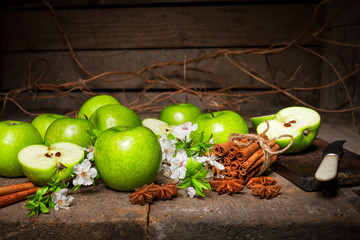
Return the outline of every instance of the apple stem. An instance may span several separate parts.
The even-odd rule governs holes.
[[[213,112],[210,112],[210,114],[211,114],[214,119],[215,117],[214,115]]]

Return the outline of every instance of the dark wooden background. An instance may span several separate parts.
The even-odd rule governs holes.
[[[222,49],[239,50],[254,48],[267,48],[273,44],[290,42],[300,34],[311,22],[315,8],[320,1],[305,1],[287,0],[271,1],[259,0],[255,1],[235,0],[231,1],[151,0],[118,1],[112,0],[92,0],[70,1],[51,0],[49,1],[66,33],[79,60],[88,70],[95,74],[111,71],[138,71],[150,65],[162,62],[177,61],[193,58],[212,50]],[[49,67],[41,82],[58,84],[90,78],[75,63],[48,7],[41,1],[1,1],[1,24],[0,89],[2,93],[29,85],[29,66],[31,66],[31,80],[35,79],[41,74],[48,61]],[[250,77],[231,64],[223,56],[190,64],[188,68],[195,68],[210,72],[210,75],[188,70],[186,76],[186,84],[197,89],[205,89],[212,91],[230,86],[237,85],[231,92],[241,94],[248,93],[269,92],[238,103],[236,107],[242,115],[251,116],[272,113],[285,106],[300,105],[297,102],[279,93],[272,93],[272,89]],[[282,88],[318,86],[336,81],[338,77],[331,70],[328,65],[318,57],[298,48],[292,48],[279,54],[271,55],[244,55],[237,58],[251,67],[255,72],[273,76],[271,83]],[[343,77],[359,67],[360,59],[359,47],[346,47],[313,40],[304,46],[328,58]],[[327,39],[359,45],[360,1],[356,2],[344,11],[321,36]],[[290,92],[300,99],[316,107],[326,109],[342,109],[349,108],[349,102],[342,84],[337,84],[331,87],[319,90]],[[33,112],[66,112],[77,110],[90,95],[76,91],[64,96],[41,101],[36,99],[19,102],[26,110]],[[145,87],[144,81],[139,77],[130,81],[114,82],[95,81],[85,85],[96,93],[112,94],[125,105],[129,105]],[[326,22],[342,6],[350,2],[345,1],[330,1],[321,7],[313,28],[316,29]],[[360,105],[360,74],[355,74],[345,81],[355,107]],[[207,106],[193,95],[178,94],[172,100],[192,102],[207,111]],[[145,102],[159,93],[173,90],[162,85],[150,89],[141,101]],[[172,76],[171,80],[180,84],[185,84],[182,72]],[[9,102],[4,114],[20,111],[18,107]],[[337,118],[351,118],[351,112],[336,113]],[[54,94],[44,90],[35,94]],[[165,107],[171,100],[159,104]],[[30,91],[24,95],[33,96],[34,92]]]

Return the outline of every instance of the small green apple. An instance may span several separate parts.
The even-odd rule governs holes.
[[[266,133],[269,139],[277,137],[281,135],[288,134],[293,136],[293,143],[290,148],[285,152],[290,153],[296,153],[304,150],[312,144],[316,137],[320,127],[321,119],[319,114],[315,110],[305,107],[288,107],[281,110],[275,114],[275,118],[268,121],[269,125],[269,129]],[[282,149],[286,147],[290,142],[292,140],[288,137],[287,137],[276,140],[276,142],[280,147]],[[256,130],[258,134],[262,133],[267,127],[266,122],[262,122],[264,123],[259,124]]]
[[[173,132],[173,126],[170,125],[165,122],[158,119],[152,118],[147,118],[142,121],[142,125],[149,128],[150,129],[159,137],[165,134],[166,135]]]
[[[24,148],[18,153],[18,160],[26,177],[32,182],[40,186],[43,186],[53,179],[65,180],[71,177],[74,165],[80,163],[84,158],[84,150],[79,146],[75,144],[66,142],[58,142],[49,146],[43,145],[31,145]]]
[[[271,115],[266,115],[255,117],[250,118],[250,121],[252,126],[256,131],[257,126],[261,123],[266,121],[267,120],[271,120],[275,118],[275,114],[269,114]]]
[[[45,134],[44,141],[45,145],[49,145],[58,142],[68,142],[76,144],[82,147],[87,148],[93,143],[92,135],[91,135],[94,130],[93,125],[89,121],[89,120],[73,118],[60,118],[51,123],[47,130]]]
[[[91,115],[99,108],[106,105],[111,104],[120,104],[120,102],[115,98],[109,95],[98,95],[89,99],[83,104],[78,113],[78,118],[81,119],[90,119]]]
[[[173,104],[166,107],[162,110],[160,114],[159,119],[171,125],[179,125],[183,124],[187,122],[193,122],[198,116],[202,114],[201,110],[196,106],[192,104],[186,103],[179,103],[177,104]]]
[[[34,126],[29,123],[20,121],[7,120],[0,122],[0,176],[9,177],[19,177],[24,175],[22,171],[21,166],[18,161],[17,156],[19,151],[23,148],[30,145],[35,144],[42,144],[43,141],[38,131]]]
[[[96,129],[103,131],[109,128],[116,126],[141,126],[142,122],[138,115],[132,110],[122,105],[118,104],[110,104],[103,106],[96,110],[91,117],[89,121],[91,122]]]
[[[103,182],[110,188],[120,191],[131,191],[144,185],[152,183],[155,179],[158,173],[160,167],[162,156],[161,146],[157,137],[149,128],[143,126],[131,127],[123,127],[117,126],[104,131],[96,141],[94,149],[94,157],[96,166]]]
[[[203,131],[205,139],[209,139],[211,135],[214,139],[214,143],[222,143],[228,141],[228,138],[231,133],[245,134],[250,132],[249,131],[246,121],[237,113],[229,110],[220,111],[211,113],[206,113],[199,116],[195,119],[194,124],[197,124],[198,126],[197,130],[193,131],[190,136],[194,142],[198,142],[200,139]]]
[[[45,113],[40,115],[39,115],[32,120],[31,123],[39,132],[43,140],[47,129],[52,122],[60,118],[67,118],[67,116],[61,115],[59,114]]]

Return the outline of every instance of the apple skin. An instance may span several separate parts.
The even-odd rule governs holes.
[[[123,127],[117,126],[104,131],[96,141],[94,149],[94,156],[96,167],[100,175],[103,182],[109,187],[118,191],[131,191],[144,185],[154,182],[159,170],[162,158],[161,146],[157,137],[149,128],[143,126],[131,127]]]
[[[92,123],[95,128],[104,131],[112,127],[119,126],[129,126],[127,127],[141,126],[142,122],[138,115],[132,110],[122,105],[116,104],[110,104],[101,107],[94,112],[89,121]]]
[[[293,143],[290,147],[285,153],[297,153],[305,150],[312,144],[316,137],[318,133],[321,123],[321,117],[316,111],[309,108],[303,107],[287,107],[277,112],[274,119],[268,121],[269,125],[269,129],[266,135],[271,139],[278,136],[285,134],[289,134],[293,136]],[[277,139],[276,142],[280,147],[281,150],[286,147],[290,143],[291,139],[288,137],[285,138]],[[262,133],[267,128],[266,121],[257,126],[256,130],[258,134]],[[284,127],[284,124],[289,122],[293,120],[297,122],[289,125],[291,127]]]
[[[260,123],[267,121],[265,120],[271,120],[275,118],[275,114],[269,114],[271,115],[266,115],[250,118],[250,121],[252,126],[255,131],[257,127]]]
[[[0,175],[6,177],[19,177],[24,175],[20,165],[17,158],[18,152],[23,148],[30,145],[37,144],[42,144],[43,141],[41,136],[37,129],[29,123],[20,121],[7,120],[0,122]]]
[[[61,115],[60,114],[44,113],[34,118],[31,122],[31,123],[39,132],[43,140],[47,129],[50,125],[51,123],[60,118],[67,118],[67,116]]]
[[[57,142],[68,142],[73,143],[85,148],[88,148],[93,142],[92,138],[89,132],[93,132],[94,128],[92,124],[87,120],[83,119],[71,118],[61,118],[54,121],[48,128],[45,134],[44,141],[45,145],[50,145]]]
[[[190,136],[195,143],[199,141],[202,133],[203,131],[205,139],[209,139],[211,135],[214,139],[214,143],[220,143],[227,142],[228,138],[231,133],[245,134],[250,133],[246,122],[238,113],[227,110],[223,110],[225,111],[220,111],[212,113],[206,113],[199,116],[195,119],[194,124],[197,124],[198,126],[197,130],[193,131]]]
[[[201,110],[196,106],[192,104],[186,103],[179,103],[177,104],[173,104],[166,107],[161,111],[159,118],[160,120],[165,122],[169,124],[170,125],[179,125],[183,124],[187,122],[193,122],[198,116],[202,114]]]
[[[80,163],[84,159],[85,155],[85,151],[78,145],[66,142],[59,142],[53,144],[49,146],[45,145],[31,145],[24,148],[19,152],[18,157],[20,164],[25,175],[29,180],[39,186],[43,186],[47,185],[47,183],[53,179],[66,180],[70,178],[73,171],[74,165]],[[39,155],[47,153],[47,152],[55,150],[62,153],[67,145],[74,145],[71,147],[77,149],[71,153],[71,157],[75,157],[78,161],[72,163],[62,162],[65,167],[60,170],[58,170],[55,163],[51,161],[47,160],[48,164],[53,166],[49,169],[42,169],[41,166],[35,169],[25,165],[21,162],[21,158],[24,158],[24,156],[21,156],[23,151],[26,151],[27,148],[33,147],[37,147],[38,152],[35,153]],[[69,158],[69,154],[65,157]]]
[[[78,113],[78,118],[81,119],[89,119],[96,110],[101,107],[110,104],[120,104],[120,102],[115,98],[109,95],[98,95],[89,99],[83,104]]]

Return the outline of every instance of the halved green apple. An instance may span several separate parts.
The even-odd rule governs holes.
[[[255,117],[250,118],[250,121],[252,126],[256,131],[257,126],[261,123],[266,121],[267,120],[271,120],[275,118],[275,114],[269,114],[271,115],[266,115]]]
[[[25,176],[32,182],[39,186],[43,186],[53,179],[65,180],[71,177],[74,165],[80,163],[84,158],[84,150],[79,146],[75,144],[66,142],[58,142],[49,146],[43,145],[31,145],[24,148],[18,153],[18,159]]]
[[[154,135],[160,136],[164,134],[167,135],[172,132],[173,132],[173,126],[161,120],[153,118],[147,118],[142,121],[142,125],[148,128],[154,132],[156,134]]]
[[[290,153],[296,153],[304,150],[312,144],[316,137],[320,127],[321,121],[320,115],[314,110],[306,107],[299,107],[288,107],[281,110],[275,114],[275,118],[271,120],[268,120],[269,125],[269,129],[265,134],[271,139],[283,135],[288,134],[293,136],[293,142],[290,148],[285,152]],[[292,138],[286,137],[276,140],[276,142],[280,147],[282,149],[286,147],[290,142]],[[258,126],[256,130],[258,134],[262,133],[267,127],[266,122],[261,122]]]

